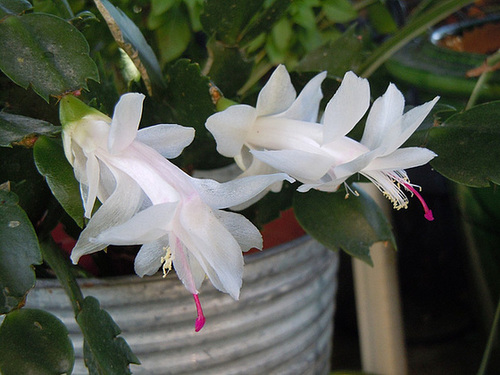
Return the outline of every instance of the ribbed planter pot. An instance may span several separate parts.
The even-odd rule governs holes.
[[[207,321],[205,327],[198,333],[194,332],[195,309],[192,297],[174,275],[139,278],[135,276],[103,279],[86,279],[81,282],[82,293],[96,297],[121,328],[123,336],[141,361],[141,366],[131,365],[133,374],[226,374],[328,374],[329,370],[337,278],[338,254],[328,250],[306,235],[289,242],[245,257],[244,281],[239,302],[214,289],[208,281],[204,283],[200,295]],[[74,344],[77,358],[74,374],[86,374],[87,370],[83,364],[82,345],[83,340],[68,299],[57,280],[37,280],[36,288],[28,295],[27,306],[46,309],[59,317],[67,326]]]

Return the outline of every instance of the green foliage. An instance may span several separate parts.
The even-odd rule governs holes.
[[[41,310],[24,308],[8,314],[0,328],[0,372],[4,375],[32,374],[43,375],[71,374],[73,368],[74,358],[74,350],[65,325],[57,318],[51,314]]]
[[[88,368],[90,374],[109,375],[120,375],[131,374],[129,367],[129,363],[140,364],[139,360],[132,352],[123,338],[117,337],[121,332],[119,328],[108,313],[100,308],[99,303],[94,297],[86,297],[77,316],[77,321],[81,328],[85,338],[84,347],[84,352],[85,362]]]
[[[0,18],[10,15],[18,15],[32,8],[31,3],[27,0],[0,0]]]
[[[95,64],[88,55],[89,47],[83,35],[73,26],[60,18],[46,14],[31,13],[19,16],[9,16],[0,23],[0,68],[12,81],[25,88],[31,86],[35,92],[48,102],[49,96],[60,96],[66,92],[87,88],[87,79],[98,80],[97,70]]]
[[[6,313],[23,305],[27,293],[35,285],[35,277],[33,265],[41,264],[42,260],[38,240],[32,225],[26,214],[18,205],[18,198],[14,193],[0,189],[0,314]]]
[[[53,194],[66,211],[80,227],[83,227],[84,212],[80,192],[79,184],[74,175],[73,168],[66,159],[62,145],[57,141],[48,137],[42,136],[36,141],[34,149],[34,156],[36,165],[41,175],[45,177],[48,184]]]
[[[498,121],[500,114],[500,100],[476,106],[467,111],[455,115],[447,119],[441,126],[431,129],[427,146],[439,155],[430,164],[440,173],[453,181],[472,187],[487,187],[492,182],[496,184],[500,184],[500,166],[498,162],[500,158],[500,150],[498,143],[500,132]]]
[[[60,128],[53,125],[43,120],[39,120],[24,116],[11,114],[4,112],[0,112],[0,147],[8,147],[15,143],[22,143],[23,139],[29,141],[30,136],[39,135],[53,135],[60,132]]]
[[[145,39],[141,31],[125,13],[106,0],[95,0],[96,5],[106,22],[116,42],[130,57],[141,74],[149,93],[151,96],[154,90],[161,89],[164,84],[159,63],[152,49]]]
[[[346,199],[345,192],[328,193],[312,190],[306,193],[295,193],[293,206],[297,219],[302,227],[312,236],[327,247],[334,250],[340,248],[350,255],[367,263],[373,265],[369,252],[370,245],[380,241],[390,241],[395,246],[395,242],[390,224],[379,207],[359,186],[355,185],[356,190],[360,196],[352,196]]]

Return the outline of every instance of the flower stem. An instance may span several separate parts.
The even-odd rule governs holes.
[[[476,83],[470,96],[465,108],[467,110],[474,106],[479,98],[482,87],[487,83],[492,74],[492,70],[486,68],[481,74]],[[500,63],[500,49],[496,53],[489,57],[486,61],[486,66],[491,68]]]
[[[476,375],[485,375],[486,373],[487,367],[495,339],[497,335],[498,328],[500,323],[500,298],[499,298],[491,330],[479,369]]]

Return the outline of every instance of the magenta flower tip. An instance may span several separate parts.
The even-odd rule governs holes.
[[[197,312],[197,317],[195,323],[195,332],[198,332],[204,327],[206,320],[205,316],[204,316],[199,297],[197,294],[193,294],[194,299],[195,301]]]
[[[429,209],[429,210],[425,212],[424,217],[429,221],[433,221],[434,219],[433,215],[432,210]]]

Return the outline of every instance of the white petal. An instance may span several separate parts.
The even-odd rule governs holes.
[[[255,157],[280,171],[284,172],[296,179],[303,182],[307,181],[309,182],[317,180],[324,176],[333,165],[333,159],[325,155],[318,154],[296,150],[262,151],[254,151],[251,152]]]
[[[189,145],[193,141],[195,134],[195,129],[190,127],[186,127],[175,124],[160,124],[138,130],[136,140],[145,144],[154,149],[163,156],[170,159],[178,157],[182,153],[183,149]]]
[[[165,203],[154,205],[138,213],[127,221],[120,225],[112,227],[98,235],[96,239],[97,241],[115,245],[132,245],[143,244],[154,241],[167,234],[170,222],[174,216],[177,203]]]
[[[143,196],[140,188],[134,181],[124,174],[120,173],[115,173],[115,177],[117,181],[117,185],[115,190],[112,194],[97,211],[81,234],[76,245],[72,251],[71,258],[72,262],[76,264],[82,255],[93,253],[105,248],[110,243],[103,241],[100,242],[90,241],[107,229],[120,224],[128,220],[137,210],[141,202]]]
[[[428,162],[437,156],[434,152],[428,149],[419,147],[410,147],[399,149],[387,156],[376,158],[365,167],[364,170],[395,170],[406,169],[426,164]]]
[[[261,233],[251,222],[242,215],[233,212],[229,212],[220,210],[216,210],[214,213],[220,222],[224,225],[237,241],[243,251],[247,251],[253,248],[262,249],[263,242]]]
[[[245,142],[249,131],[255,122],[257,114],[255,108],[245,105],[234,105],[221,112],[216,113],[210,116],[207,120],[205,126],[213,135],[217,143],[217,151],[224,156],[229,157],[233,157],[239,154]]]
[[[389,142],[389,150],[394,150],[401,146],[417,129],[430,112],[436,103],[439,99],[439,97],[435,97],[432,101],[427,102],[419,106],[412,109],[403,115],[401,124],[401,128],[399,131],[399,136],[393,141]]]
[[[241,288],[243,268],[243,258],[240,246],[235,239],[216,217],[210,208],[198,200],[192,199],[184,203],[180,210],[178,219],[174,223],[174,231],[184,245],[199,263],[215,287],[220,290],[229,294],[237,300]],[[174,259],[178,261],[177,253]]]
[[[323,122],[325,126],[323,142],[325,144],[333,141],[337,138],[346,135],[359,121],[364,115],[370,104],[370,90],[368,80],[358,77],[353,72],[347,72],[339,88],[333,97],[326,106]]]
[[[169,233],[170,250],[172,251],[172,261],[175,268],[175,272],[186,288],[191,294],[198,294],[198,290],[205,279],[205,271],[193,254],[189,252],[179,238],[173,233]]]
[[[310,80],[290,107],[284,112],[278,115],[282,117],[310,122],[316,122],[318,119],[318,115],[320,102],[323,97],[321,89],[321,85],[327,74],[327,72],[322,72]]]
[[[284,111],[290,107],[296,98],[296,92],[291,82],[290,77],[284,65],[279,65],[275,70],[268,81],[259,93],[256,105],[257,112],[259,116],[264,116],[276,114]]]
[[[403,114],[405,100],[401,92],[391,83],[384,94],[374,102],[367,118],[366,125],[362,138],[360,142],[370,149],[374,149],[383,143],[384,137],[388,136],[390,132],[398,132],[398,129],[391,129],[391,126],[395,126],[397,121]]]
[[[277,182],[285,180],[292,182],[294,181],[284,173],[276,173],[278,174],[253,176],[238,179],[223,183],[219,183],[213,180],[207,179],[192,179],[193,185],[204,202],[213,208],[219,209],[231,207],[239,205],[247,201],[264,190],[269,186]]]
[[[156,241],[150,242],[143,245],[139,251],[135,259],[134,265],[134,269],[137,275],[141,277],[145,275],[151,275],[155,274],[162,265],[161,258],[166,255],[166,250],[168,247],[168,236],[164,236]]]
[[[85,217],[90,218],[91,216],[94,205],[99,187],[99,178],[100,174],[99,167],[99,163],[97,159],[94,155],[88,155],[86,166],[86,172],[88,188],[85,195],[84,202]],[[84,195],[82,193],[82,198]]]
[[[108,148],[111,153],[115,154],[119,153],[129,146],[134,140],[136,136],[142,114],[143,101],[145,97],[143,94],[137,93],[129,93],[122,95],[118,103],[116,104],[110,130],[108,142]]]

